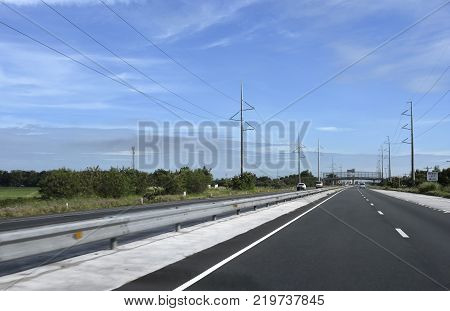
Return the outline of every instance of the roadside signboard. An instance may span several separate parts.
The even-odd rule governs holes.
[[[437,182],[438,180],[438,172],[427,172],[427,181]]]

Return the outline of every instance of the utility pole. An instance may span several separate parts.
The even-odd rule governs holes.
[[[410,101],[408,103],[410,104],[410,108],[402,113],[402,115],[409,116],[410,118],[410,128],[407,127],[408,123],[401,128],[410,131],[410,142],[408,143],[406,138],[401,142],[406,143],[411,145],[411,174],[412,184],[415,185],[415,178],[414,157],[414,137],[413,108],[413,103],[414,102]],[[409,115],[408,113],[409,110]]]
[[[411,137],[411,164],[412,178],[413,186],[415,183],[415,176],[414,157],[414,133],[413,114],[413,103],[414,102],[410,101],[410,113],[411,131],[410,133]]]
[[[302,150],[302,148],[306,147],[302,145],[300,141],[300,133],[298,136],[298,140],[296,148],[295,152],[296,150],[297,154],[298,162],[297,168],[298,166],[298,183],[301,183],[301,162],[302,154],[301,156]]]
[[[135,146],[133,146],[131,147],[132,151],[132,169],[135,170]]]
[[[383,182],[384,179],[384,153],[383,144],[381,147],[381,178]]]
[[[241,82],[240,102],[240,129],[241,127],[240,135],[240,175],[243,175],[244,163],[244,148],[243,135],[244,131],[243,108],[243,83]]]
[[[244,171],[244,132],[248,130],[254,130],[254,127],[250,124],[244,120],[244,111],[252,110],[256,109],[244,100],[243,91],[243,84],[241,81],[240,96],[240,108],[238,112],[233,115],[229,120],[241,122],[240,123],[240,175],[242,175]],[[244,104],[248,106],[250,108],[244,108]],[[235,118],[238,114],[239,115],[239,119],[235,119]]]
[[[320,182],[321,179],[320,174],[320,142],[318,138],[317,153],[317,169],[318,181]]]
[[[335,177],[334,170],[335,172],[334,167],[334,158],[332,154],[332,163],[331,167],[332,171],[332,185],[335,185],[335,181],[334,179]]]
[[[388,152],[388,158],[389,162],[388,163],[388,175],[390,183],[392,181],[391,168],[391,146],[390,137],[388,136],[387,135]]]

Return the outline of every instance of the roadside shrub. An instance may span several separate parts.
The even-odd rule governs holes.
[[[278,179],[274,179],[271,184],[268,184],[271,186],[276,189],[280,189],[284,187],[286,187],[286,185]]]
[[[81,184],[79,174],[73,171],[66,169],[61,169],[52,171],[48,174],[39,182],[40,192],[43,198],[70,198],[77,195],[81,192]]]
[[[438,183],[428,182],[422,182],[418,187],[418,191],[421,193],[425,193],[433,191],[436,191],[440,189],[440,187]]]
[[[160,187],[164,189],[162,194],[179,194],[183,191],[182,178],[169,171],[164,170],[160,169],[154,172],[151,177],[151,185],[156,187]]]
[[[102,175],[103,173],[98,166],[94,167],[89,167],[84,170],[79,172],[81,183],[81,194],[85,196],[92,196],[98,193],[98,188],[100,184]]]
[[[149,174],[133,169],[122,169],[121,172],[126,175],[128,179],[130,182],[131,190],[130,188],[131,193],[143,195],[146,191],[150,184],[149,179]]]
[[[108,171],[104,171],[101,176],[99,185],[97,190],[99,195],[106,198],[107,197],[119,198],[131,192],[131,184],[129,179],[127,175],[117,169],[112,168]]]
[[[252,173],[246,172],[242,173],[244,174],[238,176],[234,176],[231,181],[231,185],[233,189],[238,190],[251,190],[255,188],[256,179],[256,175]]]
[[[143,198],[149,201],[151,201],[155,199],[158,196],[164,193],[164,188],[158,187],[148,187],[143,195]]]
[[[186,182],[185,187],[188,193],[202,193],[202,192],[206,191],[207,187],[212,183],[212,175],[211,175],[209,170],[205,169],[198,169],[191,171],[187,174],[185,182]]]

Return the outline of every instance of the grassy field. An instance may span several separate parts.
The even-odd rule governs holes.
[[[128,196],[116,199],[112,198],[88,197],[77,197],[69,199],[62,199],[44,200],[34,196],[39,196],[38,188],[11,188],[7,190],[3,190],[4,188],[0,188],[0,218],[6,218],[23,217],[44,215],[96,209],[103,208],[109,208],[134,205],[139,205],[141,197],[137,195]],[[221,197],[247,194],[293,190],[293,188],[285,189],[263,188],[256,188],[250,191],[241,191],[222,188],[210,189],[200,194],[189,194],[185,197],[182,195],[163,195],[155,197],[153,200],[144,202],[144,204],[195,199]],[[2,197],[2,190],[7,193]],[[17,191],[15,195],[12,194]]]
[[[39,188],[35,187],[0,187],[0,200],[6,199],[25,198],[34,198],[39,197]]]

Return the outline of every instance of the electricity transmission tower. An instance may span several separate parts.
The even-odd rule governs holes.
[[[255,109],[255,108],[244,100],[243,91],[243,84],[241,81],[240,102],[240,110],[231,117],[230,116],[230,120],[240,122],[240,175],[242,175],[244,171],[244,132],[250,130],[254,130],[254,127],[250,124],[244,120],[244,111],[256,110]],[[238,115],[241,117],[238,119],[234,118]]]
[[[132,153],[132,169],[135,170],[135,146],[133,146],[131,147]]]
[[[380,148],[381,156],[381,179],[383,182],[384,178],[384,147],[382,144]]]
[[[323,148],[320,144],[320,140],[318,138],[317,147],[317,174],[319,183],[321,181],[320,172],[320,149]]]
[[[411,117],[410,118],[410,122],[409,127],[408,129],[408,124],[406,124],[401,128],[403,129],[411,131],[410,132],[410,140],[408,143],[408,138],[404,139],[402,143],[410,144],[411,148],[411,177],[413,185],[415,184],[415,178],[414,157],[414,133],[413,112],[413,103],[414,102],[410,101],[408,103],[410,104],[410,108],[401,113],[403,114],[402,115]]]
[[[391,137],[387,136],[387,141],[384,143],[388,145],[388,177],[390,182],[392,181],[391,164],[391,145],[390,138]]]
[[[298,164],[297,166],[298,170],[298,183],[301,183],[301,158],[304,158],[304,156],[302,156],[302,149],[306,147],[305,146],[301,144],[300,137],[300,133],[298,136],[298,140],[295,151],[293,152],[297,152],[297,156]]]

